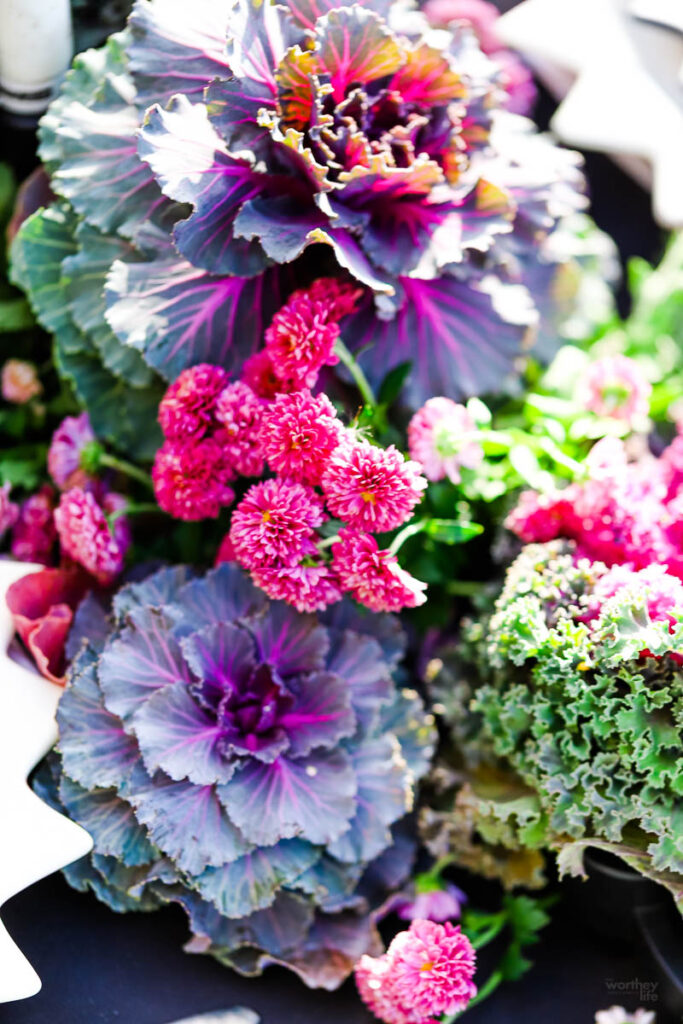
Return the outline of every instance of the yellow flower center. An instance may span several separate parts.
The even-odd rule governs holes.
[[[429,971],[433,969],[434,965],[432,961],[426,961],[420,968],[421,972],[424,972]]]
[[[262,521],[268,523],[271,519],[271,512],[267,510],[262,513]]]
[[[362,499],[367,503],[375,504],[376,500],[375,495],[371,492],[367,491],[363,491],[361,494]]]

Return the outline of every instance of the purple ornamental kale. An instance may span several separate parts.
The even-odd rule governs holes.
[[[147,366],[172,381],[183,368],[205,360],[234,369],[262,343],[264,326],[291,289],[323,274],[348,273],[366,287],[364,306],[345,326],[345,342],[363,351],[362,361],[374,382],[399,361],[414,363],[407,398],[416,405],[433,396],[500,390],[542,310],[542,328],[557,310],[558,273],[572,262],[570,216],[585,203],[577,157],[537,134],[529,121],[507,111],[500,69],[482,53],[471,31],[434,32],[420,14],[384,0],[339,4],[326,0],[294,0],[278,5],[261,0],[136,0],[126,33],[111,39],[106,49],[81,56],[42,124],[42,154],[62,203],[27,224],[15,248],[15,274],[27,288],[40,316],[69,350],[63,366],[81,380],[72,352],[78,345],[64,310],[114,374],[140,352]],[[67,264],[60,275],[54,236],[61,234]]]
[[[192,930],[191,951],[209,952],[245,973],[258,973],[267,963],[282,962],[297,971],[309,985],[337,986],[360,954],[379,943],[371,916],[390,886],[399,884],[411,864],[404,845],[392,846],[392,828],[411,809],[416,781],[426,772],[435,740],[431,721],[415,692],[396,689],[392,675],[404,647],[397,619],[364,615],[344,604],[322,618],[300,615],[284,604],[268,602],[237,568],[225,565],[194,581],[184,570],[170,569],[120,591],[114,602],[113,623],[97,625],[92,606],[80,612],[88,635],[75,661],[58,711],[59,737],[58,798],[69,814],[93,834],[94,854],[67,870],[67,878],[79,889],[89,888],[117,910],[148,909],[173,900],[186,908]]]

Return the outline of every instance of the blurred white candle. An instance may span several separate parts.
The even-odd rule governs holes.
[[[70,0],[0,0],[0,105],[13,112],[28,115],[41,113],[47,105],[55,84],[69,66],[73,52],[73,43]]]

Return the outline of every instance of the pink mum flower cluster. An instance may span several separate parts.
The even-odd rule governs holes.
[[[476,965],[476,954],[470,942],[459,927],[448,923],[441,924],[426,920],[413,920],[409,930],[397,934],[383,957],[363,956],[356,967],[356,982],[361,998],[375,1016],[387,1024],[437,1024],[441,1017],[463,1011],[477,992],[472,980]]]
[[[602,562],[609,566],[624,565],[637,570],[653,565],[663,566],[671,575],[683,579],[683,438],[680,434],[658,459],[649,455],[630,463],[623,442],[606,437],[595,445],[587,461],[588,479],[549,493],[524,492],[505,524],[525,543],[549,541],[556,538],[566,538],[576,541],[578,555]]]
[[[430,398],[413,416],[408,427],[408,440],[411,457],[420,464],[427,479],[434,482],[447,478],[456,485],[461,481],[461,468],[476,469],[484,459],[483,449],[476,438],[478,428],[466,407],[444,397]]]
[[[86,412],[79,416],[65,418],[53,435],[47,457],[48,471],[57,489],[47,484],[17,507],[12,522],[11,551],[15,558],[48,566],[55,563],[55,543],[58,539],[62,558],[81,566],[101,585],[108,586],[120,575],[131,539],[128,521],[120,512],[127,502],[122,495],[113,492],[83,469],[82,462],[85,449],[96,440]],[[112,528],[107,517],[118,512]]]
[[[600,416],[621,420],[631,428],[647,420],[652,386],[644,378],[638,363],[634,360],[622,355],[603,357],[590,365],[583,376],[578,389],[577,399],[582,406]]]
[[[425,586],[402,570],[391,551],[380,550],[373,534],[394,530],[410,518],[427,484],[416,463],[405,459],[395,447],[377,448],[344,427],[327,396],[313,393],[321,369],[338,361],[334,349],[340,333],[339,320],[356,307],[359,291],[334,279],[318,279],[310,288],[297,291],[276,315],[266,333],[264,350],[247,361],[241,380],[230,382],[222,368],[202,363],[183,372],[165,394],[158,415],[166,439],[155,460],[152,477],[159,506],[177,518],[194,521],[216,516],[236,497],[230,485],[238,477],[261,477],[267,468],[275,477],[253,484],[234,510],[229,535],[220,547],[219,560],[236,560],[271,598],[289,602],[301,611],[321,610],[348,593],[374,611],[395,611],[423,603]],[[326,539],[317,532],[331,517],[342,521],[337,533]]]

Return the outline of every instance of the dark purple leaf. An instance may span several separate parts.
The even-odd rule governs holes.
[[[329,846],[329,852],[339,860],[349,862],[368,861],[381,854],[391,842],[390,826],[412,808],[413,792],[408,788],[404,763],[396,741],[388,736],[382,736],[365,742],[352,752],[354,768],[358,782],[357,803],[357,812],[348,830]]]
[[[171,683],[182,682],[189,684],[191,678],[178,644],[171,631],[173,623],[169,616],[156,609],[146,607],[132,612],[129,617],[129,625],[106,647],[101,656],[99,666],[99,679],[104,695],[106,707],[125,721],[155,691]]]
[[[302,757],[308,754],[315,748],[327,748],[336,746],[340,740],[353,734],[357,722],[351,706],[348,681],[330,672],[314,672],[291,679],[288,684],[288,692],[295,698],[291,709],[281,716],[278,723],[287,733],[289,740],[289,754],[294,757]]]
[[[199,786],[228,782],[234,771],[234,763],[225,759],[220,750],[222,730],[215,717],[199,706],[184,683],[170,684],[155,692],[133,715],[133,725],[147,771],[152,775],[160,768],[174,781],[186,779]]]
[[[271,845],[282,839],[299,836],[317,844],[329,844],[344,832],[355,811],[356,781],[350,758],[343,750],[318,752],[296,762],[283,756],[271,764],[264,764],[254,760],[244,765],[226,785],[218,787],[218,793],[230,817],[249,841],[259,845]]]
[[[457,400],[469,395],[500,391],[513,373],[515,361],[522,353],[528,338],[530,325],[535,323],[535,313],[525,288],[491,282],[490,294],[485,289],[489,282],[476,285],[446,275],[432,280],[401,278],[403,301],[394,319],[380,320],[369,298],[359,312],[346,319],[342,327],[345,340],[353,349],[368,349],[359,356],[360,363],[373,384],[379,385],[389,369],[402,362],[411,361],[413,370],[406,383],[403,397],[411,407],[417,408],[434,395],[442,395]]]
[[[136,0],[129,22],[132,29],[132,39],[127,48],[129,64],[137,90],[137,103],[144,109],[157,102],[165,105],[174,93],[182,93],[200,101],[207,84],[214,78],[231,76],[227,58],[226,34],[232,0]]]
[[[192,105],[184,96],[175,96],[166,110],[156,105],[148,111],[139,135],[138,149],[140,157],[148,164],[165,194],[178,202],[191,204],[195,213],[175,226],[174,235],[177,249],[195,266],[216,274],[238,274],[243,277],[254,276],[265,268],[267,261],[259,244],[234,238],[233,231],[234,220],[243,203],[260,195],[271,185],[271,176],[254,171],[251,159],[232,156],[210,123],[204,105]]]
[[[188,782],[174,782],[159,773],[151,780],[141,768],[136,771],[125,795],[135,809],[138,820],[147,827],[150,837],[159,848],[176,862],[180,869],[192,875],[198,875],[209,866],[220,866],[236,860],[249,851],[249,846],[228,818],[217,797],[215,788],[211,786],[200,787]]]
[[[175,595],[173,613],[175,625],[174,632],[178,637],[199,631],[204,627],[229,622],[257,612],[265,608],[268,601],[263,592],[255,587],[246,575],[236,566],[225,563],[202,578],[187,584]]]
[[[234,689],[242,690],[247,684],[256,666],[255,647],[254,642],[246,630],[230,622],[221,622],[193,633],[180,642],[187,662],[197,678],[209,684],[221,694]]]
[[[57,720],[60,731],[60,750],[65,770],[76,781],[87,787],[121,786],[129,774],[140,755],[134,738],[125,732],[121,720],[105,708],[101,691],[97,679],[97,654],[87,647],[73,665],[68,684],[58,706]]]
[[[232,863],[218,868],[208,868],[197,880],[197,886],[202,896],[214,904],[220,912],[231,918],[239,918],[268,907],[273,903],[280,888],[293,881],[311,866],[319,856],[318,850],[309,843],[296,839],[282,841],[266,849],[259,849]]]
[[[393,693],[393,684],[388,664],[384,659],[382,649],[374,638],[361,635],[349,629],[334,636],[327,664],[329,670],[342,677],[350,688],[352,704],[364,726],[369,729],[372,724],[376,724],[379,707],[382,703],[389,702]]]
[[[244,623],[256,640],[260,661],[272,666],[282,678],[323,669],[325,665],[325,657],[329,648],[329,640],[325,629],[319,625],[315,617],[299,613],[284,603],[272,604],[260,614],[246,619]]]
[[[60,798],[69,815],[91,834],[99,855],[114,857],[127,867],[134,867],[146,864],[155,858],[156,852],[147,837],[146,832],[137,821],[132,807],[118,796],[115,789],[92,788],[86,789],[63,774],[60,780],[59,791]]]
[[[168,380],[174,380],[183,369],[201,362],[215,363],[232,370],[239,369],[246,358],[261,347],[265,329],[288,295],[290,277],[287,269],[275,267],[254,278],[211,276],[170,251],[148,262],[140,263],[115,262],[107,279],[107,321],[121,341],[140,350],[146,361]]]

